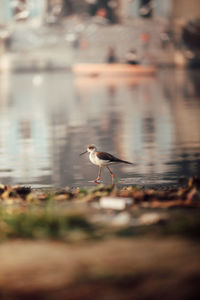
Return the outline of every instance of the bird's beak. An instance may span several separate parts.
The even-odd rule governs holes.
[[[88,150],[84,151],[84,152],[80,154],[80,156],[88,152],[86,151]]]

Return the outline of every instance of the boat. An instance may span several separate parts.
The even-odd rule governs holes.
[[[74,81],[75,86],[79,89],[84,90],[89,90],[96,89],[104,87],[113,88],[118,87],[129,86],[133,87],[145,82],[149,82],[155,80],[155,76],[75,76]]]
[[[98,63],[92,64],[94,63],[79,63],[73,65],[72,70],[75,75],[82,76],[93,76],[91,77],[100,76],[134,76],[138,75],[147,76],[155,75],[156,73],[156,67],[151,65],[138,65],[120,64],[118,63],[114,64]]]

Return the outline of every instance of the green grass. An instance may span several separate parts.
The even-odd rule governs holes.
[[[78,235],[82,238],[90,238],[94,237],[94,226],[82,215],[78,213],[70,213],[59,211],[54,212],[53,208],[51,209],[43,208],[36,208],[38,209],[31,208],[24,211],[20,211],[20,209],[14,209],[11,213],[6,208],[1,208],[0,213],[0,239],[11,238],[45,238],[60,239],[69,240],[73,239],[72,233]]]

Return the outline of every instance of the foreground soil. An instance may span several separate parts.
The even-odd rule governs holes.
[[[154,189],[130,186],[119,189],[115,186],[98,186],[91,189],[84,188],[49,190],[33,190],[28,187],[0,185],[0,299],[6,300],[31,299],[104,300],[129,300],[174,299],[178,300],[199,299],[200,289],[200,179],[192,177],[185,184],[177,187],[161,188]]]
[[[152,239],[146,238],[126,239],[112,239],[95,242],[94,241],[75,244],[67,244],[58,242],[46,241],[30,241],[19,240],[7,241],[0,245],[0,256],[1,260],[0,277],[0,299],[100,299],[171,299],[199,299],[200,289],[199,281],[200,279],[200,247],[199,243],[181,239],[167,238]]]

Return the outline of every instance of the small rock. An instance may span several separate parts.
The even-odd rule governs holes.
[[[130,224],[131,219],[131,215],[127,212],[124,212],[120,213],[114,217],[111,223],[112,225],[117,226],[125,226],[129,224]]]
[[[14,188],[13,186],[13,191],[17,193],[18,195],[24,199],[25,199],[27,195],[31,193],[31,189],[30,187],[22,186],[15,186]]]
[[[133,199],[131,198],[113,197],[102,197],[99,202],[101,208],[108,209],[119,210],[123,210],[132,205],[133,203]]]
[[[53,198],[57,201],[64,201],[70,198],[68,196],[67,194],[61,194],[54,197],[56,198]]]
[[[149,225],[156,224],[162,221],[166,221],[168,219],[168,215],[164,213],[160,214],[162,213],[155,213],[151,212],[153,213],[145,213],[143,214],[138,218],[137,225]]]

